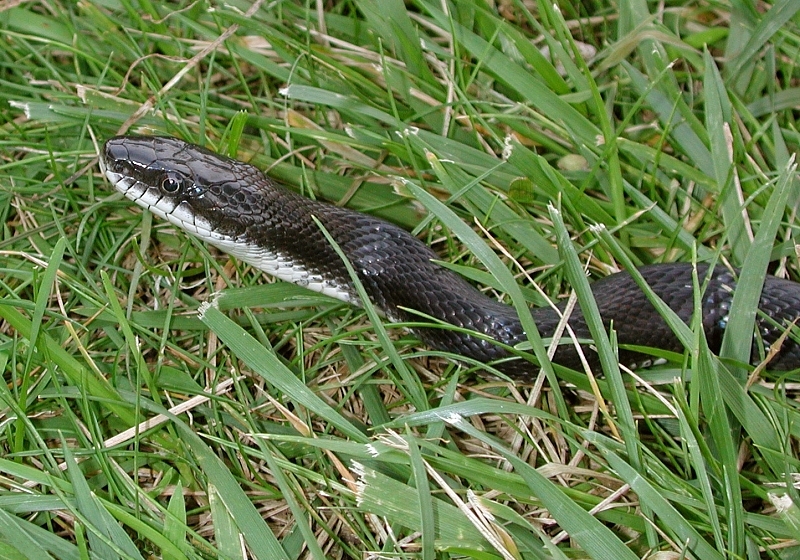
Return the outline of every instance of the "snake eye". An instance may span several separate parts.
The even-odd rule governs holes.
[[[181,177],[177,175],[173,174],[167,174],[162,180],[160,185],[162,190],[166,193],[173,194],[179,191],[183,185],[183,181]]]

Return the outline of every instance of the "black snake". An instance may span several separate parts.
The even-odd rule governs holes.
[[[212,245],[272,275],[358,306],[360,300],[346,267],[312,217],[316,217],[346,255],[374,305],[393,321],[420,321],[420,316],[409,309],[512,346],[527,340],[515,310],[481,293],[457,274],[436,264],[437,255],[426,245],[402,229],[381,219],[307,198],[276,185],[255,167],[174,138],[122,136],[107,140],[101,157],[106,176],[114,187],[134,202]],[[681,353],[682,345],[628,274],[622,271],[594,283],[591,287],[605,325],[613,324],[619,344],[654,347]],[[512,376],[524,378],[534,369],[528,361],[510,358],[509,351],[487,339],[456,330],[434,327],[414,330],[427,345],[486,363],[505,359],[497,368]],[[767,275],[761,297],[757,333],[765,347],[776,343],[788,323],[800,317],[800,284]],[[692,265],[682,263],[648,265],[638,269],[653,291],[687,323],[693,314]],[[736,281],[733,274],[719,265],[713,272],[702,298],[703,323],[710,348],[717,350],[720,346]],[[789,338],[769,366],[778,369],[800,368],[800,345]],[[552,308],[537,308],[531,312],[542,337],[552,337],[561,318]],[[571,367],[580,365],[573,343],[560,344],[553,361]],[[579,339],[592,338],[580,310],[576,308],[568,322]],[[622,363],[634,363],[643,356],[622,349],[619,356]],[[707,272],[707,266],[697,266],[701,279]],[[591,361],[594,352],[587,347],[587,353]]]

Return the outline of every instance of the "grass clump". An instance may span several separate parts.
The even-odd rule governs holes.
[[[741,310],[764,270],[798,279],[797,209],[800,193],[792,155],[797,152],[798,8],[793,0],[761,4],[606,2],[563,3],[504,1],[179,2],[172,4],[46,1],[0,5],[0,208],[4,221],[0,250],[0,368],[3,372],[0,475],[0,556],[11,558],[613,558],[792,558],[800,554],[796,484],[798,435],[797,376],[753,372],[712,356],[690,327],[681,332],[691,349],[682,360],[628,375],[611,363],[594,377],[545,365],[525,386],[484,378],[440,353],[422,348],[400,326],[384,325],[388,338],[358,310],[258,274],[153,219],[109,191],[94,162],[101,141],[121,131],[179,136],[253,162],[296,190],[388,218],[420,234],[457,270],[516,304],[524,319],[527,302],[583,290],[582,269],[600,277],[621,266],[663,261],[724,261],[743,268]],[[752,323],[733,322],[722,355],[729,360],[751,345]]]

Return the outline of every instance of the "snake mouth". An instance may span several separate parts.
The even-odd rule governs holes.
[[[206,219],[195,213],[189,203],[176,197],[166,195],[157,187],[149,185],[133,177],[107,170],[106,176],[111,184],[128,199],[162,219],[167,220],[174,225],[209,242],[220,241],[226,237],[214,232],[212,224]]]

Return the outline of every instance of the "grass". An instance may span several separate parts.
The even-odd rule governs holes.
[[[527,385],[489,379],[419,344],[400,327],[294,286],[276,283],[198,243],[111,193],[95,164],[98,145],[121,130],[179,136],[256,163],[295,190],[382,216],[417,232],[460,272],[513,303],[528,322],[527,304],[576,291],[583,306],[590,305],[583,268],[598,278],[619,267],[666,261],[722,261],[744,267],[737,312],[722,355],[734,359],[751,344],[753,291],[765,269],[796,280],[799,184],[791,161],[800,144],[797,127],[799,4],[792,0],[761,3],[602,1],[571,3],[399,0],[297,1],[160,4],[46,1],[0,5],[0,207],[4,220],[0,250],[0,407],[0,556],[4,558],[569,558],[799,558],[797,373],[756,373],[710,354],[693,328],[675,325],[691,350],[679,360],[628,375],[612,358],[614,339],[597,342],[608,357],[594,377],[549,365]],[[532,351],[542,357],[545,347],[531,334]]]

